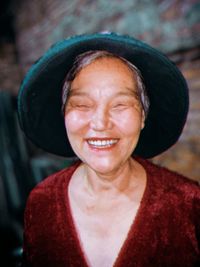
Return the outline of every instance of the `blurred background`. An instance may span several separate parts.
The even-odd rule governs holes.
[[[165,54],[180,68],[188,83],[190,96],[190,108],[187,122],[179,142],[166,152],[159,156],[152,159],[152,161],[200,182],[200,42],[200,1],[194,0],[119,0],[113,1],[99,0],[95,1],[89,0],[1,0],[0,5],[0,266],[20,266],[20,262],[23,233],[23,213],[27,197],[30,191],[34,186],[48,175],[70,164],[73,160],[59,157],[46,153],[37,148],[27,140],[19,127],[16,111],[17,95],[20,84],[26,71],[53,43],[72,35],[102,31],[112,31],[133,36],[142,40],[158,48]]]

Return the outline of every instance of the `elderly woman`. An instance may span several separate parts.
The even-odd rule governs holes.
[[[160,154],[174,144],[180,135],[185,122],[188,109],[188,91],[184,78],[175,66],[161,53],[142,42],[126,36],[99,33],[97,34],[73,37],[56,44],[33,66],[26,76],[19,92],[19,117],[22,128],[30,139],[36,144],[49,152],[68,157],[77,155],[77,161],[70,167],[50,176],[34,188],[29,197],[25,213],[24,246],[24,255],[27,266],[120,267],[165,267],[186,267],[199,266],[200,260],[199,250],[200,232],[200,189],[197,184],[182,176],[160,167],[154,165],[145,159]]]

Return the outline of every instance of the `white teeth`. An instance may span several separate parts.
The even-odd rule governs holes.
[[[119,141],[117,140],[112,139],[110,140],[101,140],[103,141],[99,140],[88,140],[88,143],[91,145],[98,147],[103,147],[110,146],[117,143]]]

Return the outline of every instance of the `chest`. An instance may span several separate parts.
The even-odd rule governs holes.
[[[109,210],[97,212],[95,212],[95,208],[90,207],[90,209],[86,212],[78,207],[75,202],[71,198],[70,203],[73,219],[77,234],[79,243],[89,266],[100,267],[104,266],[109,267],[113,266],[120,252],[125,245],[128,238],[128,234],[133,226],[137,211],[139,207],[139,203],[129,203],[129,205],[118,205],[120,206]]]

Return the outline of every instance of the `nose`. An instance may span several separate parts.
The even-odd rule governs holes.
[[[100,106],[96,108],[92,116],[90,124],[91,124],[91,128],[96,131],[104,131],[110,129],[112,126],[111,117],[110,119],[109,111],[106,107],[102,107]]]

